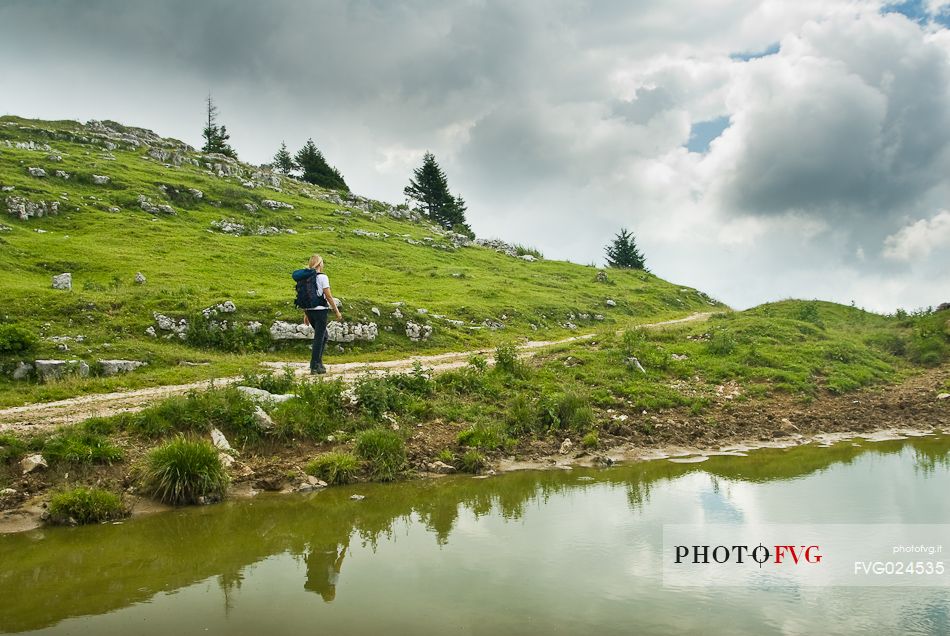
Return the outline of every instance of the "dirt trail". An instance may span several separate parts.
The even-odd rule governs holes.
[[[219,385],[239,381],[242,377],[230,377],[178,385],[170,385],[119,392],[87,395],[58,401],[29,404],[0,410],[0,432],[13,431],[41,431],[98,416],[109,416],[125,412],[135,412],[143,409],[152,403],[173,395],[181,395],[193,390],[206,390],[214,384]],[[472,355],[483,355],[489,362],[493,361],[493,349],[479,349],[470,351],[411,357],[397,360],[378,362],[353,362],[332,365],[326,377],[350,381],[367,372],[384,372],[408,370],[417,362],[437,373],[465,366]],[[586,334],[553,341],[530,341],[518,346],[520,357],[529,357],[546,347],[590,339],[597,334]],[[654,328],[687,322],[706,320],[712,313],[695,313],[684,318],[640,325],[644,328]],[[308,375],[309,364],[305,363],[265,362],[264,366],[278,370],[291,367],[298,376]]]

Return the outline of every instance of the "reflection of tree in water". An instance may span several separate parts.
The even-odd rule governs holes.
[[[219,574],[217,581],[224,597],[225,611],[226,616],[233,608],[232,595],[235,591],[240,589],[243,581],[243,569],[235,566],[231,566]]]
[[[332,602],[336,595],[336,587],[346,552],[349,546],[349,536],[343,543],[323,544],[310,545],[306,558],[307,578],[303,588],[320,594],[325,602]]]
[[[938,467],[945,470],[950,469],[950,454],[944,449],[937,447],[921,444],[916,444],[913,449],[915,471],[924,476],[929,477],[933,475]]]

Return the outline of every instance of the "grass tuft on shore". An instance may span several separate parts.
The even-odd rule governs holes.
[[[229,484],[229,477],[219,457],[219,451],[210,442],[177,437],[150,451],[141,470],[140,482],[144,492],[162,502],[174,505],[209,503],[222,499]]]
[[[80,525],[96,523],[121,519],[129,515],[129,511],[120,496],[105,490],[97,488],[76,487],[71,489],[58,492],[52,495],[49,502],[48,517],[48,522],[55,525],[75,524]]]

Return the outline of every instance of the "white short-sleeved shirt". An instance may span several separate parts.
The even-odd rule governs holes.
[[[316,273],[316,282],[318,293],[318,295],[323,295],[325,288],[329,288],[330,286],[329,280],[327,275],[323,273]],[[324,310],[328,309],[327,305],[309,308],[308,310]]]

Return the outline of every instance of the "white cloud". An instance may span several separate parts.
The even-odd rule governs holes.
[[[886,238],[884,244],[883,255],[888,259],[907,262],[925,259],[935,250],[939,248],[950,248],[950,211],[944,210],[929,219],[920,219],[902,228],[896,233]]]

